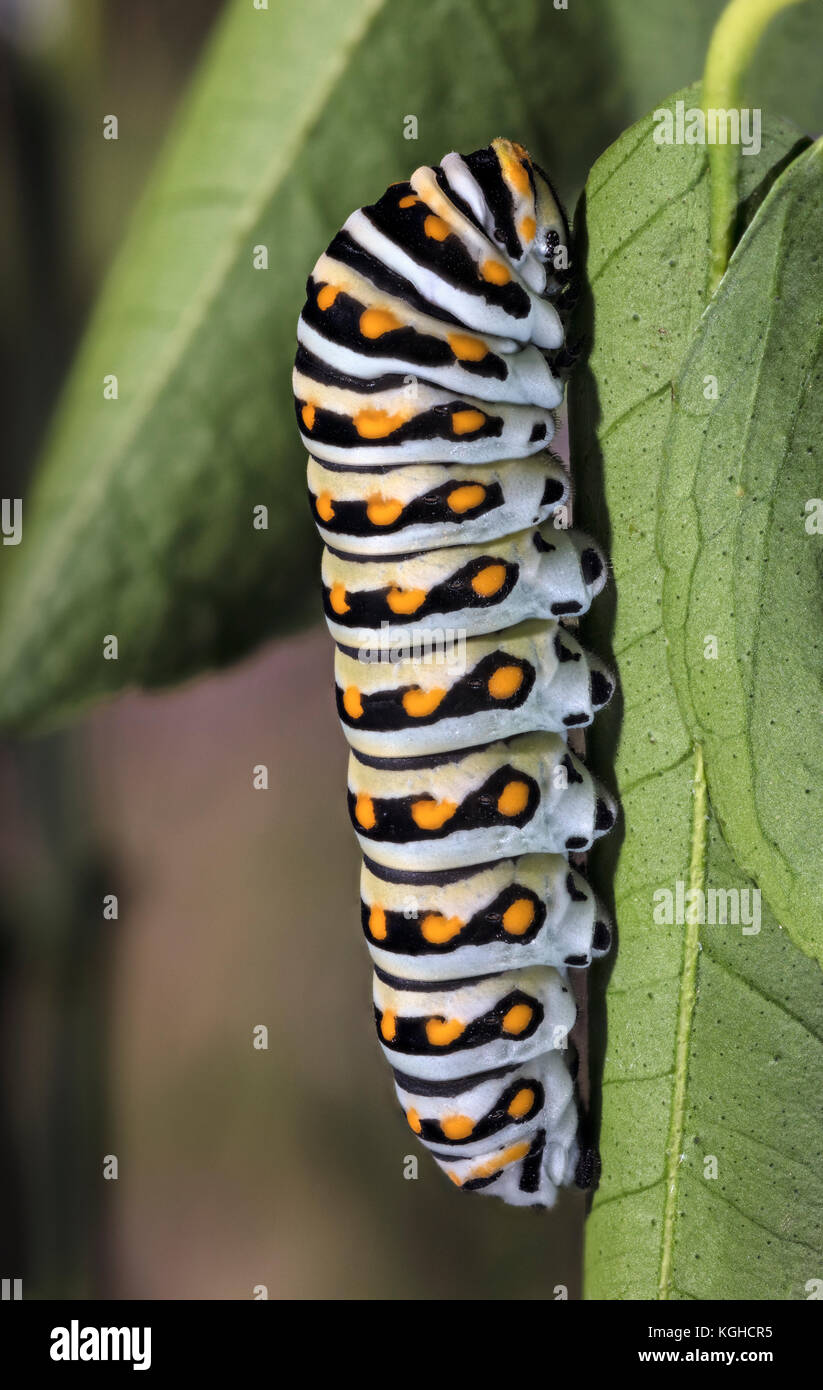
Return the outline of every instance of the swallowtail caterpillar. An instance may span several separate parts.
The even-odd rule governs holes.
[[[611,933],[606,915],[568,855],[585,851],[615,823],[616,806],[567,745],[569,730],[588,724],[613,693],[614,677],[562,624],[585,612],[606,581],[605,559],[591,539],[553,523],[568,498],[567,474],[548,449],[563,391],[560,370],[568,281],[567,224],[548,180],[520,145],[501,139],[471,155],[447,154],[438,168],[424,167],[351,216],[312,270],[300,319],[293,381],[298,425],[307,450],[310,504],[324,543],[322,582],[326,619],[335,644],[336,699],[349,753],[349,812],[363,852],[361,921],[373,962],[375,1026],[409,1125],[457,1187],[497,1194],[510,1204],[552,1206],[559,1185],[587,1181],[592,1156],[579,1150],[575,1087],[567,1061],[567,1037],[577,1014],[568,974],[608,951]]]

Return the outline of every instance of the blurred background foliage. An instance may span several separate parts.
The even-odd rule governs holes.
[[[418,164],[506,133],[528,144],[572,206],[594,159],[625,127],[700,72],[719,0],[572,0],[461,0],[270,3],[258,12],[250,1],[5,0],[0,6],[3,198],[0,225],[4,419],[9,426],[3,496],[29,495],[31,460],[45,451],[20,547],[5,547],[0,707],[9,723],[42,725],[121,685],[167,683],[250,652],[264,637],[311,625],[227,671],[165,694],[124,694],[65,733],[4,747],[0,787],[8,811],[0,845],[6,887],[2,910],[4,1110],[0,1152],[4,1182],[3,1274],[24,1278],[26,1296],[246,1297],[261,1282],[275,1298],[554,1298],[557,1284],[578,1295],[583,1200],[568,1193],[550,1222],[488,1202],[460,1202],[425,1161],[416,1183],[401,1177],[411,1144],[371,1031],[368,970],[357,923],[357,857],[342,803],[345,756],[331,697],[331,647],[318,625],[317,550],[304,501],[304,458],[295,434],[288,379],[306,272],[349,211]],[[823,126],[819,68],[822,8],[814,2],[776,21],[748,79],[758,103],[816,134]],[[46,430],[85,323],[114,263],[54,425]],[[104,370],[124,376],[114,417],[100,390]],[[101,661],[103,634],[121,637],[120,661]],[[157,373],[176,341],[189,344],[168,377]],[[269,246],[269,271],[251,270],[251,247]],[[251,508],[269,505],[269,531],[252,531]],[[103,921],[103,894],[119,895],[119,920]],[[252,790],[252,767],[268,764],[269,791]],[[102,1180],[103,1156],[119,1156],[119,1181]],[[269,1026],[269,1051],[252,1049],[252,1028]],[[118,114],[119,140],[101,138],[106,114]],[[403,139],[406,115],[418,117],[418,140]],[[206,313],[187,323],[207,284]]]

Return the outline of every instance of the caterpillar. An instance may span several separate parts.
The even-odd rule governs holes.
[[[549,448],[563,391],[564,325],[570,286],[567,221],[546,176],[519,144],[496,138],[489,147],[419,170],[349,217],[308,278],[293,376],[296,419],[308,457],[308,499],[323,542],[322,591],[326,621],[335,645],[335,698],[349,749],[348,810],[363,853],[360,918],[373,965],[374,1022],[408,1124],[458,1188],[496,1194],[512,1205],[551,1206],[564,1184],[588,1186],[595,1161],[581,1144],[568,1038],[577,1014],[569,974],[610,950],[610,919],[568,856],[583,853],[616,822],[616,805],[568,745],[569,731],[586,726],[611,697],[616,679],[563,625],[586,611],[608,578],[605,558],[593,541],[566,526],[570,482]]]

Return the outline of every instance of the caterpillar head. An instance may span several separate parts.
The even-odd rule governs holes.
[[[499,137],[492,142],[492,148],[499,161],[502,175],[516,205],[528,202],[534,213],[524,212],[518,219],[518,231],[526,253],[536,258],[546,271],[548,286],[563,283],[568,275],[569,253],[569,230],[567,220],[552,186],[544,172],[530,157],[522,145]]]

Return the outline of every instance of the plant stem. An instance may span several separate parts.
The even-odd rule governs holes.
[[[766,27],[778,13],[802,0],[731,0],[718,21],[711,37],[704,72],[702,94],[703,110],[728,110],[740,107],[741,82]],[[710,180],[710,266],[709,293],[714,293],[726,269],[733,247],[733,236],[737,207],[738,158],[736,147],[730,143],[708,145]]]

